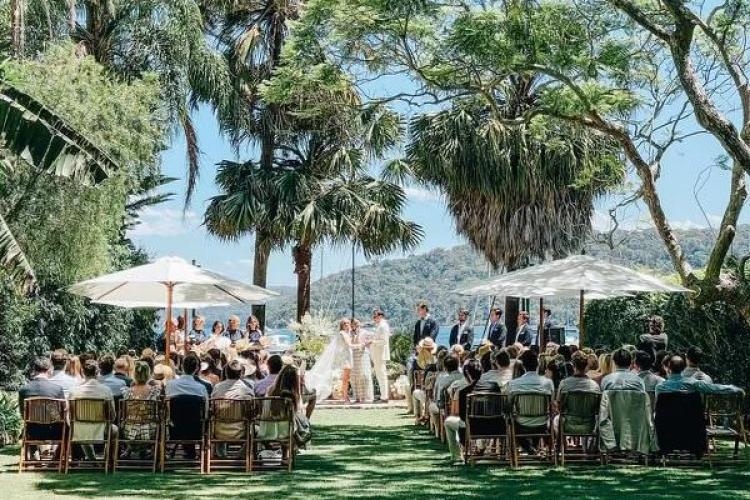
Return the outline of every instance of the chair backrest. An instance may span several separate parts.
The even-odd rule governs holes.
[[[98,423],[111,423],[115,417],[112,414],[111,401],[103,399],[75,399],[70,402],[71,408],[70,419],[75,422]]]
[[[514,420],[520,424],[529,427],[534,427],[547,425],[551,417],[551,395],[537,392],[516,392],[511,397],[511,409]]]
[[[595,432],[598,419],[601,394],[596,392],[586,391],[570,391],[561,393],[559,410],[561,419],[561,424],[563,432],[570,434],[590,434]]]
[[[490,392],[477,392],[467,395],[466,422],[472,437],[491,436],[500,436],[506,434],[507,430],[507,419],[509,412],[509,400],[507,396],[503,394]]]
[[[663,392],[657,396],[655,404],[655,428],[658,446],[661,451],[666,452],[678,450],[690,451],[700,455],[706,450],[707,440],[703,402],[700,394],[695,392]]]
[[[232,423],[241,422],[246,422],[252,418],[252,412],[253,404],[251,400],[245,399],[238,399],[218,398],[210,400],[210,417],[213,421],[218,422]]]
[[[649,453],[655,449],[655,436],[653,432],[653,417],[648,396],[645,392],[632,390],[608,390],[603,393],[600,409],[600,434],[601,446],[607,450],[632,451],[642,453]]]
[[[254,408],[253,413],[253,417],[256,422],[275,422],[292,421],[294,414],[294,406],[292,400],[286,397],[263,397],[261,398],[255,398],[252,400]]]
[[[124,424],[134,425],[145,424],[157,424],[161,422],[164,410],[163,402],[158,400],[130,399],[121,399],[119,402],[118,420],[122,426]]]
[[[203,434],[206,410],[206,401],[202,396],[192,395],[178,395],[166,399],[166,404],[168,420],[170,427],[170,438],[176,440],[199,440]]]
[[[27,424],[34,424],[47,425],[63,423],[65,422],[66,401],[60,399],[40,398],[32,397],[24,400],[23,419]]]
[[[712,425],[717,425],[722,424],[728,420],[736,420],[738,418],[742,418],[744,394],[740,393],[733,393],[729,394],[705,394],[705,411]]]

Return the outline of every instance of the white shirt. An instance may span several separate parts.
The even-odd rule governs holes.
[[[68,398],[71,390],[81,384],[81,381],[67,374],[62,370],[55,370],[53,374],[48,380],[56,385],[60,386],[63,390],[66,398]]]

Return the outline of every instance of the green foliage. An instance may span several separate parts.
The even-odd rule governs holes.
[[[724,303],[716,302],[697,307],[691,304],[689,298],[683,295],[654,295],[597,301],[588,304],[585,315],[587,342],[591,345],[615,348],[623,344],[637,344],[638,335],[646,332],[646,319],[651,315],[657,314],[663,317],[666,325],[665,330],[669,337],[669,350],[677,352],[685,352],[689,346],[698,346],[704,351],[706,358],[701,367],[719,383],[730,383],[746,388],[750,387],[750,327],[737,311]]]
[[[4,392],[0,391],[0,449],[4,446],[17,443],[21,433],[22,427],[22,422],[20,412],[18,406],[18,401],[14,394]]]
[[[399,331],[390,337],[391,361],[405,367],[412,352],[412,336],[403,331]]]

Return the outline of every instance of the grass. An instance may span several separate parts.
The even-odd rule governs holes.
[[[416,431],[401,409],[377,409],[373,410],[321,410],[315,414],[313,444],[300,458],[294,473],[266,472],[247,475],[240,473],[224,473],[205,475],[181,472],[158,474],[125,472],[106,476],[100,473],[72,473],[67,476],[54,473],[16,474],[17,448],[0,449],[0,491],[5,494],[0,500],[27,498],[66,498],[95,499],[133,497],[144,498],[333,498],[535,498],[676,498],[749,498],[750,470],[745,466],[711,470],[707,468],[594,467],[546,468],[525,468],[515,471],[498,466],[455,467],[448,464],[447,449],[424,431]]]

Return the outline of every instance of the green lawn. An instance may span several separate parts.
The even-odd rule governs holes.
[[[424,431],[416,431],[401,409],[377,409],[373,410],[320,410],[314,417],[314,444],[300,458],[294,473],[268,472],[245,475],[241,473],[221,473],[208,476],[186,473],[153,474],[124,472],[107,476],[97,473],[72,473],[67,476],[50,473],[16,474],[17,449],[7,448],[1,451],[0,498],[120,498],[128,496],[147,498],[216,498],[220,497],[275,498],[494,498],[522,496],[528,498],[544,497],[548,499],[566,496],[573,498],[624,498],[638,496],[646,498],[750,498],[750,471],[746,466],[712,471],[708,469],[625,467],[572,467],[567,469],[527,468],[515,471],[496,466],[454,467],[449,465],[446,449]]]

